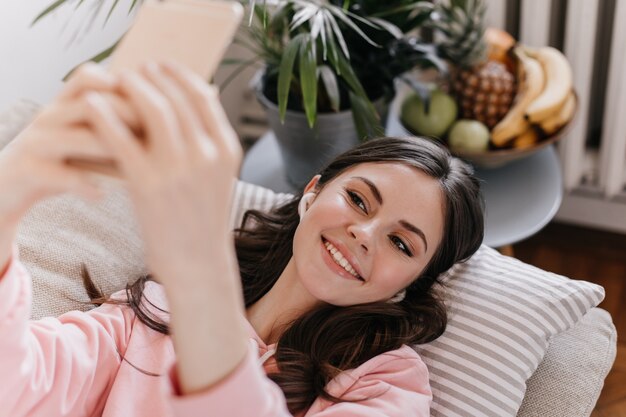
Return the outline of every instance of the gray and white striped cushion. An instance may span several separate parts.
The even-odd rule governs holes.
[[[434,398],[430,414],[437,417],[478,416],[500,417],[516,415],[525,394],[527,381],[543,359],[551,337],[565,331],[581,320],[584,315],[604,298],[604,288],[591,283],[573,280],[547,272],[501,254],[483,245],[468,262],[456,265],[442,276],[450,315],[448,327],[444,334],[433,342],[415,347],[428,366]],[[258,187],[240,183],[237,210],[240,219],[247,208],[264,209],[288,198],[288,194],[276,194]]]

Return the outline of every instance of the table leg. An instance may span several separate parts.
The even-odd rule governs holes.
[[[514,250],[513,245],[506,245],[499,248],[498,247],[498,251],[503,255],[507,256],[514,257]]]

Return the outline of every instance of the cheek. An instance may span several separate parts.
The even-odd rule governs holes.
[[[397,255],[384,251],[380,255],[373,275],[375,282],[376,291],[382,294],[389,296],[396,294],[397,292],[411,284],[420,274],[422,269],[421,266],[409,265],[393,257]]]

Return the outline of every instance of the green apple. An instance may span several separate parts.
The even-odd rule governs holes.
[[[418,95],[412,94],[406,98],[402,105],[401,114],[401,120],[413,133],[428,136],[442,137],[450,127],[457,117],[458,107],[455,101],[451,96],[440,90],[436,89],[431,92],[429,112],[425,113],[424,103]]]
[[[476,120],[465,119],[461,119],[453,124],[448,134],[448,144],[452,150],[477,152],[486,151],[488,148],[490,135],[489,130],[484,124]]]

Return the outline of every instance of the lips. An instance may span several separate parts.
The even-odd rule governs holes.
[[[329,240],[322,236],[322,247],[328,256],[325,258],[332,268],[337,271],[340,275],[353,279],[357,279],[361,281],[365,281],[362,276],[360,269],[354,257],[344,245],[339,242]]]

